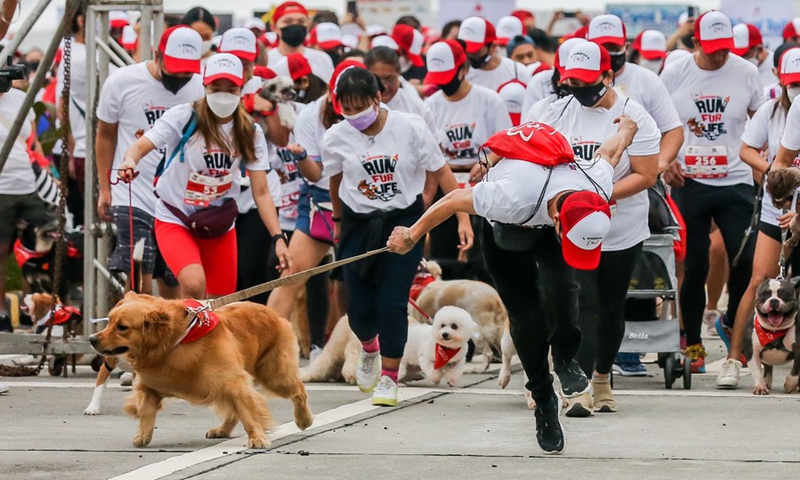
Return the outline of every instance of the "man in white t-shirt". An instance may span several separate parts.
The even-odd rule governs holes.
[[[535,74],[529,81],[527,85],[522,107],[522,121],[524,122],[533,118],[528,114],[536,103],[552,96],[554,96],[553,100],[568,95],[568,91],[564,88],[557,92],[554,89],[554,82],[560,82],[560,76],[563,74],[567,59],[572,48],[577,45],[586,41],[585,39],[573,37],[566,40],[559,46],[555,54],[554,61],[554,69],[540,72]]]
[[[705,352],[700,334],[705,302],[705,282],[709,267],[710,226],[713,219],[722,234],[730,261],[740,249],[753,211],[755,194],[752,169],[739,158],[746,121],[764,102],[758,70],[755,66],[730,52],[734,45],[730,19],[720,11],[710,11],[700,16],[694,26],[694,43],[698,47],[693,55],[681,58],[665,67],[661,77],[675,105],[684,128],[684,143],[678,156],[679,162],[674,162],[666,172],[665,179],[673,188],[673,196],[686,222],[687,244],[684,279],[680,297],[682,316],[687,338],[687,356],[691,358],[695,371],[704,371]],[[750,237],[737,265],[731,267],[728,282],[729,312],[735,312],[750,280],[754,250],[754,237]]]
[[[757,66],[763,87],[768,87],[776,83],[778,79],[773,69],[773,52],[764,46],[761,31],[754,25],[745,23],[741,23],[734,26],[733,30],[734,36],[734,48],[731,52],[745,59]]]
[[[310,63],[313,73],[327,83],[333,74],[334,66],[330,57],[325,52],[304,47],[310,21],[307,9],[300,3],[292,1],[286,1],[278,6],[272,15],[272,30],[278,34],[278,46],[268,51],[268,66],[272,67],[278,60],[292,53],[302,53]]]
[[[500,86],[515,78],[527,84],[530,77],[528,69],[523,65],[501,55],[498,51],[497,38],[493,24],[482,17],[470,17],[463,21],[459,28],[458,39],[464,42],[468,61],[470,67],[467,79],[474,84],[485,87],[496,92]]]
[[[99,187],[98,212],[101,218],[114,221],[118,228],[117,245],[110,259],[110,270],[126,272],[130,269],[130,206],[133,211],[133,243],[145,238],[145,250],[142,268],[144,276],[141,290],[146,293],[152,291],[152,277],[167,281],[159,286],[161,296],[177,295],[177,283],[158,252],[153,232],[154,217],[157,200],[154,189],[158,167],[166,158],[167,152],[163,150],[150,152],[139,164],[139,176],[129,185],[124,184],[110,185],[109,172],[114,179],[116,174],[113,170],[122,163],[126,150],[152,127],[165,111],[174,106],[195,101],[203,97],[204,91],[200,77],[202,40],[198,33],[184,25],[167,29],[162,36],[155,60],[127,66],[114,72],[103,86],[97,109],[98,125],[96,148]]]

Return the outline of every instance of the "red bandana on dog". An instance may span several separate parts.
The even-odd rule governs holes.
[[[453,348],[445,347],[437,343],[435,347],[435,361],[434,366],[435,370],[440,369],[449,363],[452,358],[460,352],[461,348]]]
[[[789,329],[778,331],[772,331],[764,329],[756,317],[754,324],[755,324],[755,331],[757,335],[758,340],[762,347],[767,345],[777,340],[779,340],[785,337]]]
[[[189,310],[197,310],[197,314],[192,322],[188,327],[184,335],[177,343],[189,343],[197,340],[203,337],[212,331],[220,323],[217,315],[208,309],[204,309],[204,305],[196,300],[186,300],[183,305]]]

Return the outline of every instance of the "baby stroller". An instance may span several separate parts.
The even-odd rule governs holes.
[[[678,298],[679,294],[676,269],[675,241],[681,227],[679,219],[673,214],[667,203],[662,183],[650,190],[651,212],[650,224],[651,235],[644,243],[642,254],[635,268],[627,296],[630,305],[626,305],[626,331],[619,352],[624,353],[641,353],[658,352],[658,366],[664,370],[665,387],[670,390],[678,378],[683,378],[683,385],[686,390],[691,389],[691,362],[684,358],[680,346],[680,322],[677,314]],[[673,222],[664,221],[665,215],[672,216]],[[640,308],[628,308],[632,304]],[[667,211],[662,210],[666,205]]]

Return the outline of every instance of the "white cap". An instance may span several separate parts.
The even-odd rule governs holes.
[[[373,37],[381,35],[387,35],[391,32],[387,29],[381,25],[374,24],[366,26],[366,35],[369,37]]]
[[[241,27],[237,28],[230,28],[222,35],[218,45],[218,53],[229,53],[235,55],[245,61],[255,61],[258,53],[257,40],[255,34],[248,28]]]
[[[497,22],[496,33],[499,43],[503,44],[503,43],[507,44],[509,40],[524,33],[524,26],[519,18],[512,16],[504,16]]]
[[[159,43],[159,51],[161,52],[164,66],[169,73],[200,73],[201,69],[202,43],[202,39],[199,33],[188,27],[182,25],[180,26],[172,27],[164,31]]]
[[[800,82],[800,48],[795,47],[789,49],[784,52],[780,59],[779,68],[779,77],[782,85],[787,85]]]
[[[316,35],[316,44],[326,51],[343,45],[342,38],[342,32],[339,26],[331,22],[322,22],[315,27]]]
[[[263,32],[266,30],[266,25],[264,21],[257,17],[253,17],[247,20],[246,20],[243,26],[244,28],[251,29],[256,28]]]
[[[558,63],[556,66],[562,69],[566,67],[567,60],[572,49],[577,45],[586,42],[587,40],[583,38],[577,37],[571,37],[566,40],[559,46],[557,51],[558,59]]]
[[[387,47],[393,50],[397,51],[399,50],[399,46],[395,40],[391,36],[387,35],[379,35],[372,39],[371,45],[371,49],[372,48],[380,46]]]
[[[733,35],[733,28],[729,17],[722,12],[714,10],[705,13],[699,17],[695,25],[694,37],[698,40],[703,51],[707,54],[711,54],[724,49],[730,50],[734,48]]]
[[[657,30],[649,29],[643,31],[637,39],[639,40],[639,44],[637,46],[641,56],[646,59],[651,60],[664,58],[667,51],[667,41],[665,35]]]
[[[135,49],[138,40],[138,36],[136,32],[134,27],[130,25],[126,25],[123,29],[122,34],[121,41],[123,48],[130,50]]]
[[[684,12],[679,15],[678,23],[678,27],[682,26],[683,25],[687,22],[689,18],[688,16],[688,12]]]
[[[514,79],[500,86],[498,89],[498,93],[506,104],[506,108],[511,118],[512,122],[515,126],[520,124],[521,117],[526,90],[526,85],[522,82],[516,79]]]
[[[618,16],[611,14],[604,14],[595,17],[591,20],[587,34],[587,40],[600,44],[611,43],[617,45],[623,45],[627,42],[625,25]]]
[[[244,83],[244,73],[242,61],[237,56],[228,53],[219,53],[210,57],[206,63],[203,78],[204,86],[220,79],[227,79],[231,81],[235,84],[241,87]]]
[[[358,49],[359,40],[357,36],[349,34],[342,35],[341,40],[345,47],[349,49]]]
[[[481,17],[469,17],[462,22],[459,28],[458,39],[463,41],[467,44],[465,49],[467,53],[475,53],[481,49],[486,44],[496,41],[496,35],[494,27],[489,21]]]
[[[570,242],[580,249],[589,251],[597,248],[604,238],[610,229],[611,221],[607,214],[598,211],[591,213],[583,218],[565,233]]]

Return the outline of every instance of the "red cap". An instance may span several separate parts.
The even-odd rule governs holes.
[[[597,268],[600,262],[602,243],[611,226],[611,215],[609,206],[606,200],[596,193],[589,191],[579,191],[568,196],[563,203],[559,215],[561,226],[562,252],[564,259],[569,266],[582,270],[592,270]]]
[[[321,22],[310,31],[309,45],[313,46],[317,45],[324,50],[329,50],[345,45],[342,41],[342,32],[339,26],[330,22]]]
[[[469,17],[462,22],[459,28],[458,39],[464,41],[466,45],[466,53],[476,53],[485,46],[496,41],[496,32],[493,24],[484,18],[480,17]]]
[[[402,53],[404,53],[412,64],[417,67],[421,67],[425,65],[422,55],[422,51],[424,44],[424,35],[413,27],[403,24],[398,24],[393,29],[391,37],[398,45]]]
[[[701,15],[695,23],[694,30],[694,36],[698,41],[703,51],[707,54],[712,54],[720,50],[730,50],[734,49],[733,30],[729,17],[720,11],[712,10]]]
[[[466,55],[461,45],[457,40],[449,39],[434,44],[428,49],[426,58],[427,64],[427,73],[423,82],[425,84],[446,85],[454,78],[459,68],[466,62]]]
[[[580,80],[586,83],[591,84],[598,80],[601,75],[611,69],[611,60],[608,51],[602,46],[593,42],[583,42],[574,46],[571,50],[567,58],[563,73],[560,78],[562,82],[570,78]]]
[[[800,21],[800,17],[796,17],[789,22],[788,23],[783,30],[783,34],[784,42],[800,36]]]
[[[159,51],[161,54],[164,66],[167,72],[172,74],[183,73],[194,73],[199,74],[201,70],[202,39],[196,31],[184,25],[179,25],[168,29],[163,32],[159,45]]]
[[[545,166],[553,166],[574,161],[574,153],[570,144],[562,134],[549,125],[538,122],[527,122],[527,123],[501,131],[493,135],[483,145],[496,154],[504,158],[517,159]]]
[[[778,72],[781,85],[787,86],[794,83],[800,83],[800,47],[795,47],[787,50],[782,54],[779,60]]]
[[[590,41],[603,45],[608,43],[620,46],[626,45],[627,39],[627,35],[625,26],[621,19],[617,16],[612,14],[603,14],[592,18],[588,28],[586,38]]]
[[[352,68],[359,68],[366,69],[366,66],[362,62],[348,58],[337,65],[333,73],[329,84],[328,84],[332,105],[335,113],[341,115],[342,111],[341,106],[337,100],[336,91],[339,79],[344,72]]]
[[[631,47],[640,53],[641,57],[648,60],[657,60],[665,58],[667,54],[666,47],[666,37],[659,31],[650,29],[648,30],[643,30],[635,39]]]
[[[288,1],[279,5],[275,10],[272,16],[272,23],[276,25],[281,17],[287,14],[297,13],[301,13],[306,16],[308,16],[308,12],[306,8],[301,4],[297,2],[293,1]]]
[[[589,25],[584,25],[573,32],[570,36],[566,36],[565,41],[566,39],[567,38],[579,38],[586,39],[588,34],[589,29]]]
[[[300,53],[293,53],[282,58],[275,63],[272,68],[276,75],[290,78],[295,81],[302,77],[309,75],[313,72],[307,59]]]
[[[563,41],[556,51],[554,59],[554,66],[558,71],[560,76],[563,77],[566,64],[570,51],[577,45],[586,42],[585,38],[575,37],[571,37]]]
[[[740,56],[744,56],[751,48],[763,44],[763,40],[761,32],[755,25],[744,23],[740,23],[733,27],[734,48],[730,51],[733,53]]]
[[[208,85],[213,82],[222,79],[227,79],[231,81],[236,85],[240,87],[244,84],[244,74],[242,62],[236,55],[226,53],[212,55],[206,63],[203,78],[203,84]]]
[[[511,16],[513,16],[519,19],[523,24],[524,25],[526,21],[526,20],[534,18],[534,14],[532,12],[525,10],[521,9],[517,9],[517,10],[512,11]]]

